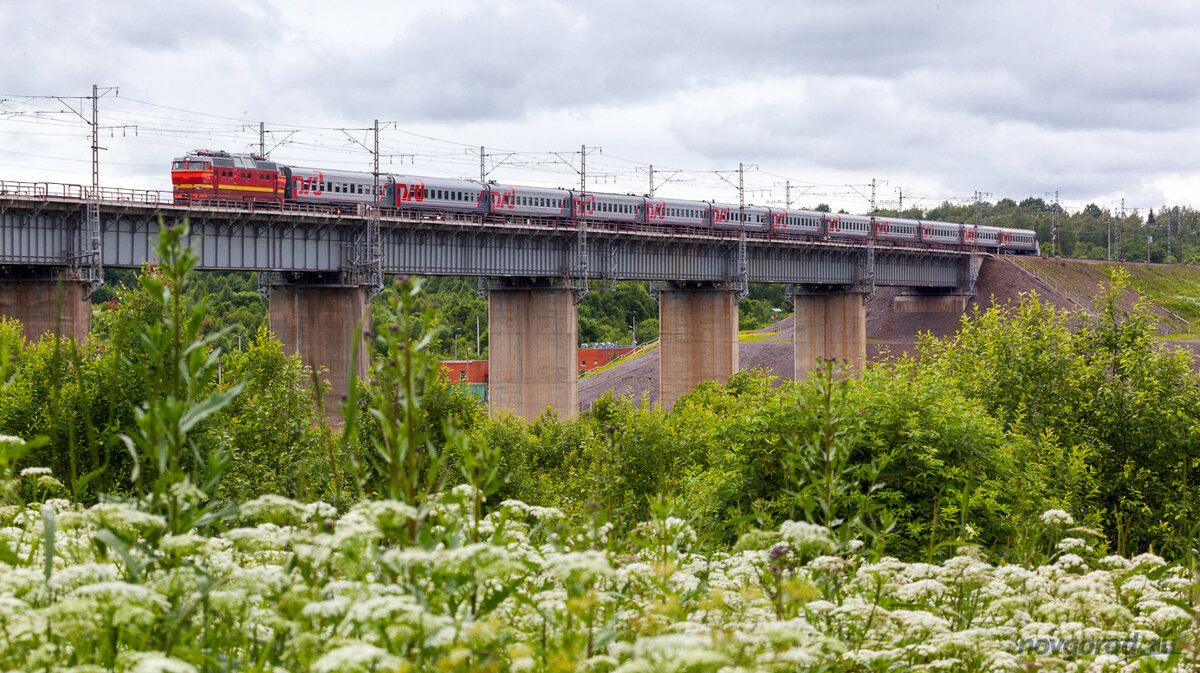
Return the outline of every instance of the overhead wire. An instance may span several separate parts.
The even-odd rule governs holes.
[[[106,99],[101,111],[101,126],[128,127],[138,145],[160,148],[177,148],[187,139],[199,146],[209,142],[214,148],[233,147],[241,151],[257,149],[259,124],[270,134],[283,127],[293,134],[273,150],[297,160],[351,170],[364,170],[369,164],[371,154],[361,142],[349,143],[344,132],[351,130],[367,133],[369,129],[249,119],[156,103],[124,95]],[[421,165],[420,172],[478,179],[478,155],[465,152],[479,149],[480,145],[421,133],[389,121],[386,136],[380,140],[380,163],[390,166]],[[485,148],[487,154],[511,154],[519,159],[494,165],[495,176],[488,179],[516,181],[518,175],[545,184],[572,186],[579,171],[562,163],[555,152],[492,148]],[[754,167],[746,172],[745,193],[755,201],[779,200],[783,189],[771,180],[787,180],[794,186],[809,187],[800,199],[831,199],[843,206],[862,198],[842,185],[799,179]],[[589,185],[607,186],[618,192],[645,193],[648,162],[600,152],[588,158]],[[78,100],[81,108],[90,97],[27,96],[0,93],[0,119],[7,123],[79,128],[79,123],[59,116],[80,113],[65,109],[36,112],[31,109],[47,101]],[[723,171],[654,164],[663,171],[677,171],[680,175],[669,182],[672,192],[706,200],[728,198],[737,189],[715,175]],[[905,194],[906,203],[939,202],[939,197]],[[46,138],[76,136],[70,133],[22,132]],[[32,158],[88,163],[59,156],[28,154]]]

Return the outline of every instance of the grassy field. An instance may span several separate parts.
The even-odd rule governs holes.
[[[1091,296],[1109,279],[1114,271],[1122,269],[1129,273],[1132,286],[1136,291],[1150,301],[1193,322],[1200,320],[1200,266],[1135,263],[1128,262],[1124,263],[1060,259],[1036,259],[1027,261],[1035,270],[1068,289],[1082,296]]]

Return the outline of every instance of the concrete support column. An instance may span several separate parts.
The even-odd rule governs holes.
[[[804,380],[809,372],[817,368],[821,360],[838,360],[851,370],[857,371],[862,369],[865,363],[866,345],[865,307],[862,294],[855,292],[834,292],[797,294],[793,297],[795,321],[795,380]]]
[[[40,278],[18,278],[6,277],[0,280],[0,315],[21,321],[25,338],[30,341],[37,341],[44,334],[59,333],[80,343],[86,339],[91,325],[91,303],[85,299],[87,286],[84,282],[50,277]]]
[[[490,413],[510,412],[531,422],[549,407],[560,419],[572,419],[578,415],[578,321],[573,289],[553,281],[525,283],[504,282],[489,288],[488,342],[489,346],[488,399]]]
[[[660,335],[660,404],[663,409],[670,409],[680,397],[689,392],[702,382],[711,379],[723,383],[739,369],[738,312],[736,291],[710,287],[691,289],[675,287],[662,290],[659,297]]]
[[[322,376],[331,384],[325,400],[326,416],[333,417],[339,414],[343,398],[349,391],[350,374],[353,370],[360,380],[367,376],[369,359],[368,346],[362,338],[362,332],[370,326],[370,315],[367,291],[363,288],[321,284],[277,283],[269,287],[269,329],[283,344],[285,354],[299,354],[304,365],[326,370]],[[357,357],[354,356],[356,340],[358,344]]]
[[[909,294],[907,295],[896,295],[893,300],[893,308],[896,313],[963,313],[966,309],[969,299],[968,295],[960,294],[930,295]]]

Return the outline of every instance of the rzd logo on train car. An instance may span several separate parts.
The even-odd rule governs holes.
[[[424,201],[426,194],[426,189],[422,181],[417,181],[412,183],[401,183],[397,182],[395,185],[397,206],[408,202],[418,203]]]
[[[646,207],[647,221],[662,220],[666,219],[667,210],[664,202],[646,202],[645,207]]]
[[[506,210],[514,210],[516,206],[516,190],[511,188],[504,190],[498,190],[494,189],[490,192],[491,196],[493,211]]]
[[[595,197],[590,195],[583,200],[578,197],[572,197],[575,213],[577,215],[593,215],[595,212]]]
[[[827,232],[841,232],[840,217],[835,216],[826,218],[827,226]]]
[[[315,177],[305,177],[297,175],[292,177],[294,184],[294,190],[296,195],[306,195],[319,196],[323,194],[323,190],[319,188],[324,182],[323,173],[317,170]]]

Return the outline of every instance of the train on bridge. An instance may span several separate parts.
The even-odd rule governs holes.
[[[957,223],[832,213],[788,208],[732,205],[715,202],[500,184],[471,180],[380,174],[377,185],[374,173],[324,170],[289,166],[255,155],[198,149],[172,161],[173,192],[176,203],[192,204],[273,206],[310,205],[351,210],[373,205],[413,211],[429,216],[476,214],[484,221],[508,218],[535,219],[568,226],[582,219],[619,228],[670,230],[682,233],[703,230],[723,232],[741,231],[772,236],[840,242],[863,242],[1021,254],[1039,254],[1035,231]]]

